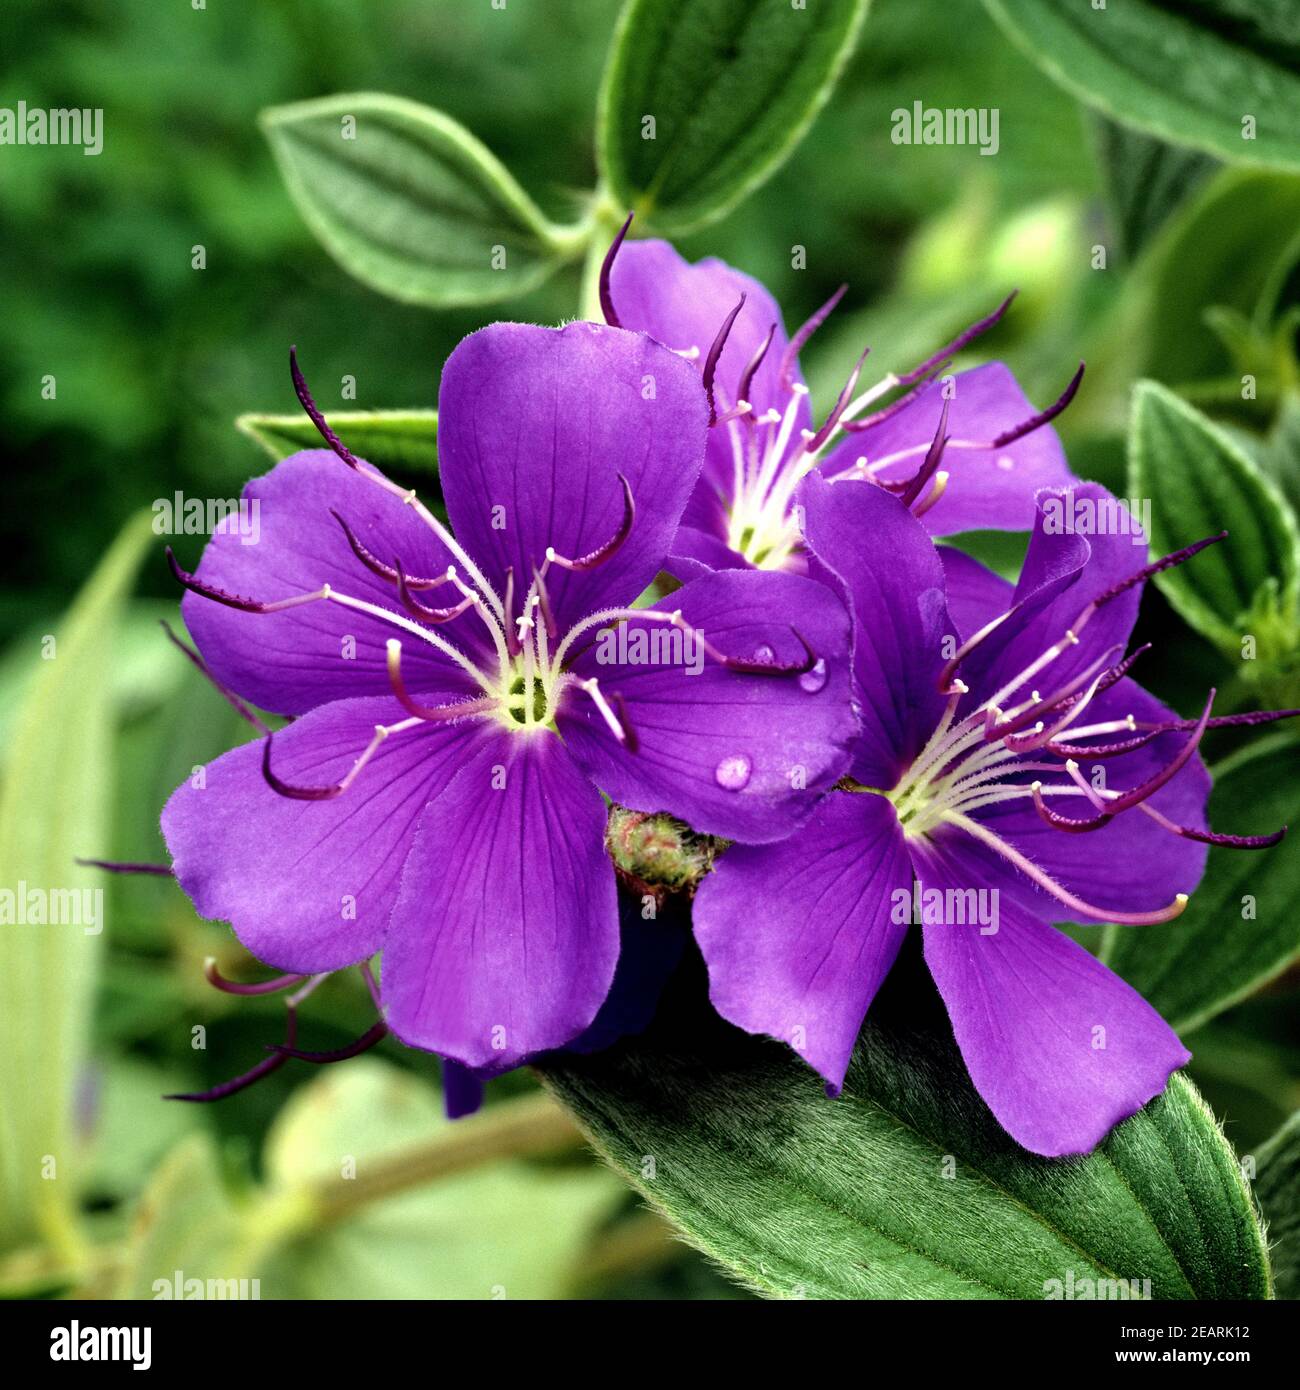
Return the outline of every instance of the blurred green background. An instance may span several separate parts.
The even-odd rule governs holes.
[[[105,151],[0,147],[0,381],[6,460],[0,543],[0,772],[6,772],[17,704],[40,664],[39,646],[131,516],[161,496],[232,497],[268,460],[232,423],[240,412],[292,410],[286,348],[296,341],[324,409],[340,409],[336,381],[356,377],[355,410],[434,406],[439,365],[460,337],[494,317],[556,322],[577,312],[579,268],[571,266],[531,295],[490,309],[431,312],[390,302],[353,281],[314,241],[285,191],[255,117],[266,106],[346,90],[382,90],[438,106],[476,132],[554,219],[574,220],[594,183],[593,106],[618,0],[396,0],[211,0],[199,11],[186,0],[7,0],[0,12],[1,105],[103,107]],[[1138,375],[1162,380],[1219,417],[1296,498],[1293,307],[1299,286],[1295,178],[1217,169],[1207,157],[1187,157],[1146,209],[1114,187],[1101,154],[1115,138],[1011,45],[975,2],[876,0],[854,59],[812,132],[773,179],[722,222],[679,243],[687,256],[718,255],[764,280],[796,323],[847,279],[850,296],[809,357],[814,392],[827,402],[866,341],[882,367],[905,365],[1020,286],[1016,310],[979,351],[1010,360],[1034,401],[1052,400],[1084,356],[1086,386],[1060,426],[1076,470],[1123,492],[1128,389]],[[439,1138],[436,1063],[388,1042],[368,1059],[320,1073],[292,1064],[232,1101],[202,1108],[161,1101],[164,1092],[209,1086],[252,1065],[282,1033],[282,1003],[218,995],[201,977],[205,955],[243,979],[254,972],[225,927],[200,922],[166,879],[109,882],[109,931],[76,958],[78,1025],[92,1030],[90,1072],[76,1078],[77,1214],[48,1210],[13,1176],[0,1239],[0,1293],[149,1293],[149,1273],[220,1247],[222,1267],[262,1270],[262,1295],[741,1297],[567,1139],[546,1142],[546,1103],[525,1075],[494,1085],[487,1116],[517,1105],[518,1133],[502,1120],[504,1157],[369,1204],[310,1236],[292,1224],[303,1183],[333,1174],[363,1136],[380,1150]],[[77,807],[57,807],[73,853],[159,861],[158,810],[173,785],[247,732],[160,635],[155,619],[176,613],[159,539],[149,535],[140,577],[111,647],[89,671],[114,750]],[[1300,1103],[1300,1029],[1285,981],[1196,1032],[1194,1075],[1242,1148],[1260,1142]],[[1146,682],[1186,711],[1225,663],[1151,592],[1142,627],[1161,636]],[[892,145],[890,112],[912,104],[1001,109],[1001,152],[987,159],[972,147]],[[62,976],[9,980],[9,1023],[31,1047],[0,1060],[4,1106],[11,1113],[59,1047],[41,1036],[40,989],[62,999]],[[302,1045],[340,1047],[373,1018],[361,980],[335,977],[303,1008]],[[52,691],[49,718],[80,722],[77,691]],[[1209,310],[1250,317],[1253,333],[1214,333]],[[1237,383],[1246,369],[1259,373],[1258,398],[1243,403]],[[508,1156],[540,1124],[542,1154]],[[181,563],[196,561],[201,538],[180,538]],[[807,269],[791,269],[792,247],[806,247]]]

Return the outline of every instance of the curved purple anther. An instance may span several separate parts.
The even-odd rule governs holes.
[[[255,600],[232,595],[196,579],[194,575],[183,570],[176,559],[170,545],[165,548],[165,556],[173,575],[182,586],[195,593],[238,610],[258,613],[266,611],[266,605]]]
[[[300,1050],[288,1044],[267,1045],[267,1050],[280,1056],[317,1064],[329,1064],[344,1061],[363,1053],[376,1045],[389,1034],[389,1026],[381,1019],[353,1042],[340,1048],[324,1051],[310,1051]]]
[[[448,622],[464,613],[478,601],[476,596],[472,594],[468,595],[458,604],[448,607],[426,607],[417,601],[410,591],[410,587],[398,557],[395,571],[399,600],[406,612],[419,621],[428,625],[436,625]]]
[[[1037,782],[1031,784],[1031,794],[1036,812],[1050,827],[1069,833],[1086,833],[1100,829],[1107,825],[1113,817],[1113,813],[1108,810],[1094,817],[1083,819],[1077,819],[1061,815],[1046,805],[1040,790],[1041,784]]]
[[[1092,745],[1073,744],[1052,740],[1042,746],[1045,750],[1063,758],[1101,760],[1122,755],[1148,745],[1159,736],[1159,732],[1149,732],[1126,740]]]
[[[553,640],[558,636],[558,627],[555,620],[544,578],[538,568],[534,566],[533,571],[533,581],[544,626],[549,638]]]
[[[817,655],[800,631],[792,626],[790,630],[804,648],[805,658],[803,662],[795,664],[783,664],[751,658],[734,657],[719,652],[706,642],[704,647],[716,661],[727,669],[737,673],[770,676],[802,675],[812,670],[818,659]],[[704,641],[698,633],[699,640]]]
[[[639,738],[630,719],[627,702],[621,692],[612,692],[612,699],[613,708],[623,732],[622,745],[628,752],[634,754],[639,751]]]
[[[1158,820],[1165,828],[1182,837],[1213,846],[1247,850],[1265,849],[1274,846],[1286,836],[1288,827],[1284,826],[1270,834],[1246,836],[1200,830],[1179,825],[1160,815]],[[1150,812],[1153,808],[1142,806]]]
[[[431,707],[417,703],[410,694],[403,679],[401,668],[401,644],[395,639],[390,639],[387,645],[387,670],[394,696],[409,714],[426,721],[449,721],[482,713],[491,706],[491,701],[486,699],[472,699],[451,705]]]
[[[1216,690],[1210,689],[1202,715],[1192,730],[1191,735],[1168,764],[1145,782],[1123,794],[1112,803],[1110,809],[1114,812],[1125,810],[1144,801],[1172,779],[1193,756],[1207,727]]]
[[[324,591],[296,595],[286,599],[269,602],[262,602],[230,594],[197,578],[180,567],[170,546],[166,546],[165,554],[174,577],[188,590],[211,600],[241,611],[262,614],[273,613],[314,601],[324,596]]]
[[[951,359],[943,359],[912,383],[906,392],[888,405],[875,413],[862,419],[843,422],[841,428],[850,433],[860,433],[882,424],[913,403],[920,388],[950,364]]]
[[[1200,720],[1182,719],[1151,724],[1143,722],[1134,725],[1143,732],[1128,740],[1094,745],[1071,744],[1054,741],[1046,745],[1047,750],[1059,756],[1078,759],[1089,758],[1098,760],[1122,755],[1145,746],[1167,733],[1193,730],[1199,726]],[[1229,727],[1253,726],[1300,715],[1300,709],[1275,711],[1257,711],[1225,716],[1213,717],[1204,722],[1207,730]],[[1135,652],[1118,670],[1125,670],[1151,644],[1147,644]],[[1106,687],[1099,684],[1098,691]]]
[[[871,349],[867,347],[858,359],[825,422],[804,447],[806,453],[815,454],[830,436],[838,424],[843,413],[849,404],[861,374],[862,368]],[[945,419],[947,402],[945,400]]]
[[[1139,658],[1152,647],[1153,643],[1147,642],[1138,647],[1122,661],[1118,663],[1103,674],[1094,693],[1099,694],[1109,689],[1123,679]],[[1078,702],[1080,695],[1072,695],[1061,701],[1062,708],[1069,707]],[[1186,727],[1192,727],[1195,721],[1191,721]]]
[[[1197,722],[1191,736],[1168,763],[1144,782],[1108,802],[1106,810],[1094,818],[1084,821],[1074,821],[1067,817],[1059,817],[1042,803],[1041,795],[1035,790],[1033,794],[1036,808],[1043,819],[1056,828],[1065,829],[1073,833],[1081,833],[1101,828],[1117,815],[1142,803],[1172,779],[1186,764],[1194,754],[1208,723],[1211,708],[1216,692],[1211,689],[1202,716]]]
[[[796,332],[787,344],[780,361],[778,377],[782,389],[789,390],[793,384],[793,370],[799,354],[808,341],[836,307],[848,289],[848,283],[843,283],[833,294]]]
[[[78,857],[73,860],[77,865],[97,868],[110,872],[116,873],[174,877],[174,869],[168,865],[141,862],[113,861]]]
[[[290,351],[291,374],[295,391],[301,405],[329,447],[350,467],[360,471],[360,464],[330,427],[312,397],[298,364],[296,356],[296,346],[291,346]]]
[[[241,983],[232,981],[221,975],[215,958],[210,957],[205,961],[204,975],[210,985],[224,993],[241,996],[261,996],[279,992],[304,982],[309,977],[302,974],[283,974],[266,981],[251,983]]]
[[[164,1095],[163,1099],[202,1103],[208,1103],[220,1100],[239,1092],[283,1066],[289,1058],[282,1054],[275,1054],[260,1062],[247,1072],[203,1092]],[[287,1011],[285,1035],[285,1045],[291,1047],[296,1043],[297,1028],[296,1013],[291,1003]]]
[[[1226,538],[1229,533],[1225,530],[1217,534],[1198,541],[1145,566],[1124,580],[1118,582],[1091,602],[1088,608],[1095,609],[1104,605],[1136,585],[1167,569],[1183,564],[1204,549]]]
[[[308,801],[319,801],[335,799],[346,789],[344,783],[340,782],[328,787],[318,788],[297,787],[285,782],[274,773],[271,766],[271,755],[272,735],[268,734],[263,741],[262,775],[269,787],[278,794],[289,799]]]
[[[504,631],[504,638],[508,654],[516,657],[523,649],[514,615],[514,565],[507,565],[505,571],[505,579],[503,603]]]
[[[1277,831],[1266,835],[1244,836],[1215,832],[1206,832],[1180,826],[1178,832],[1188,838],[1216,846],[1244,849],[1262,849],[1271,847],[1281,841],[1287,835],[1288,827],[1284,826]]]
[[[1205,726],[1209,729],[1232,727],[1255,726],[1272,722],[1282,719],[1300,716],[1300,708],[1272,711],[1255,711],[1211,718]],[[1151,730],[1156,734],[1165,732],[1186,730],[1196,727],[1198,720],[1185,719],[1152,724],[1141,723],[1138,727]]]
[[[737,392],[737,401],[749,401],[754,378],[771,346],[778,325],[774,322],[770,327],[765,337],[741,375]]]
[[[621,472],[616,475],[622,487],[624,496],[624,515],[617,530],[610,540],[594,550],[576,559],[567,559],[548,549],[548,560],[566,569],[577,571],[586,571],[597,567],[611,558],[625,542],[630,534],[635,520],[636,510],[632,490],[626,477]]]
[[[940,417],[934,437],[921,466],[901,494],[900,499],[904,506],[910,509],[938,468],[948,441],[946,430],[951,402],[946,396],[943,401]]]
[[[898,385],[910,385],[916,382],[945,358],[951,358],[973,340],[991,328],[1004,316],[1019,291],[1014,289],[996,310],[984,318],[977,321],[966,329],[944,347],[920,364],[910,372],[898,377]]]
[[[1082,361],[1073,377],[1059,398],[1050,406],[1017,425],[999,434],[986,446],[990,449],[1001,449],[1037,430],[1058,416],[1069,406],[1077,392],[1085,371],[1085,365]]]
[[[619,250],[628,232],[635,214],[630,212],[614,238],[603,259],[599,276],[599,300],[604,317],[608,325],[617,328],[622,326],[613,304],[611,289],[611,280],[612,270]]]
[[[717,365],[737,316],[744,306],[747,297],[743,292],[738,302],[723,321],[707,353],[703,366],[702,378],[708,401],[710,427],[718,422],[714,398],[714,382]]]
[[[330,513],[341,527],[356,558],[372,573],[378,577],[395,583],[399,577],[397,571],[380,560],[361,542],[346,520],[332,507]],[[434,578],[405,576],[406,586],[412,590],[424,590],[438,587],[450,581],[450,576],[445,575]]]
[[[269,732],[268,727],[246,702],[216,678],[198,652],[178,637],[164,619],[159,619],[160,624],[169,640],[190,662],[223,698],[244,720],[263,733]]]

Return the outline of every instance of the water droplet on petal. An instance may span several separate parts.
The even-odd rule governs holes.
[[[749,782],[752,770],[751,760],[745,754],[736,754],[722,759],[715,768],[715,779],[721,788],[732,791],[741,791]]]
[[[996,461],[997,466],[1004,471],[1011,471],[1015,466],[1015,461],[1013,457],[1004,454],[999,456]]]
[[[818,659],[810,669],[799,676],[798,682],[801,689],[808,693],[815,694],[825,687],[828,677],[827,667],[824,659]]]
[[[775,660],[775,650],[770,646],[765,644],[758,647],[754,654],[754,661],[764,664],[773,664]]]

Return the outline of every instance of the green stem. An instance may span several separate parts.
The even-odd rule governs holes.
[[[601,267],[606,253],[623,220],[606,192],[598,191],[591,215],[591,235],[582,272],[579,315],[586,321],[604,323],[604,317],[599,298],[599,281]]]
[[[585,1142],[567,1111],[549,1095],[541,1092],[490,1107],[476,1116],[458,1121],[427,1143],[408,1148],[362,1168],[354,1179],[332,1178],[309,1187],[304,1223],[311,1230],[345,1221],[370,1204],[497,1159],[548,1155],[576,1150]]]

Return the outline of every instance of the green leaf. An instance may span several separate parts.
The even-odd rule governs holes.
[[[1107,929],[1103,960],[1141,993],[1179,1032],[1188,1032],[1266,984],[1300,956],[1300,837],[1291,836],[1269,850],[1250,852],[1212,846],[1203,880],[1181,917],[1164,925],[1135,928],[1113,926]],[[1300,743],[1270,741],[1266,753],[1262,744],[1248,747],[1248,756],[1231,761],[1217,776],[1208,811],[1212,826],[1236,834],[1269,833],[1283,826],[1300,826]]]
[[[918,962],[905,956],[871,1009],[839,1099],[827,1099],[819,1079],[784,1045],[733,1031],[701,1006],[674,1000],[666,1021],[640,1039],[587,1059],[563,1058],[548,1062],[544,1077],[576,1114],[598,1149],[696,1245],[750,1286],[771,1295],[825,1298],[1042,1298],[1055,1291],[1052,1280],[1150,1280],[1154,1298],[1266,1298],[1269,1280],[1261,1233],[1234,1157],[1190,1083],[1176,1075],[1165,1093],[1115,1129],[1098,1151],[1087,1157],[1052,1161],[1029,1155],[1006,1136],[971,1087],[936,997]]]
[[[1300,167],[1300,27],[1292,0],[1198,0],[1175,7],[1158,0],[1116,0],[1102,10],[1076,0],[984,0],[1006,31],[1050,77],[1076,96],[1110,116],[1172,142],[1207,151],[1225,160],[1294,169]]]
[[[1296,643],[1296,605],[1300,582],[1300,543],[1295,518],[1274,485],[1228,435],[1195,409],[1155,382],[1143,381],[1136,387],[1129,445],[1129,495],[1151,501],[1151,545],[1156,553],[1167,553],[1227,529],[1227,539],[1207,549],[1189,563],[1161,573],[1155,580],[1174,608],[1193,627],[1234,658],[1242,658],[1242,637],[1256,638],[1256,659],[1265,665],[1286,656]]]
[[[492,1298],[524,1299],[559,1297],[574,1275],[574,1263],[597,1221],[616,1205],[622,1192],[609,1175],[594,1167],[542,1167],[511,1158],[487,1163],[472,1171],[447,1176],[365,1208],[347,1220],[323,1230],[311,1229],[284,1247],[265,1271],[263,1296],[341,1299],[406,1298],[435,1299]],[[309,1184],[353,1172],[360,1179],[373,1165],[414,1145],[428,1146],[454,1127],[443,1118],[436,1092],[410,1074],[373,1058],[327,1072],[296,1092],[278,1118],[268,1141],[266,1164],[272,1197],[290,1201]]]
[[[1238,168],[1222,170],[1177,211],[1152,244],[1134,289],[1143,312],[1144,372],[1174,385],[1209,376],[1225,366],[1223,348],[1205,328],[1205,311],[1220,305],[1235,309],[1266,330],[1277,312],[1277,284],[1293,272],[1300,257],[1296,226],[1300,226],[1300,180],[1263,170]],[[1237,409],[1242,408],[1240,379],[1233,384]]]
[[[1095,119],[1096,141],[1115,223],[1125,255],[1133,257],[1196,186],[1218,167],[1208,155],[1175,146],[1104,117]]]
[[[854,44],[868,0],[809,0],[798,9],[787,0],[629,0],[616,32],[600,98],[597,148],[605,182],[617,208],[635,210],[644,225],[666,233],[680,233],[717,219],[769,177],[790,154],[826,100]]]
[[[184,1280],[203,1280],[205,1297],[236,1297],[233,1288],[219,1295],[207,1292],[207,1281],[245,1279],[244,1228],[248,1214],[238,1207],[225,1187],[212,1138],[202,1133],[189,1135],[170,1152],[149,1179],[136,1206],[126,1256],[118,1276],[117,1298],[134,1300],[184,1296]],[[178,1272],[182,1282],[179,1294],[174,1286]],[[164,1281],[169,1292],[165,1295],[158,1281]],[[251,1286],[241,1296],[251,1296]]]
[[[1263,452],[1263,462],[1270,475],[1284,492],[1293,508],[1300,508],[1300,392],[1292,391],[1283,398]]]
[[[332,412],[329,422],[353,453],[385,471],[392,469],[437,474],[437,412],[433,410],[410,410],[406,411]],[[323,442],[313,423],[303,415],[243,414],[236,421],[236,427],[278,461],[299,450],[323,447]]]
[[[1256,1154],[1257,1175],[1255,1182],[1255,1193],[1266,1221],[1278,1298],[1293,1300],[1300,1298],[1300,1111]]]
[[[442,113],[408,100],[376,93],[349,93],[267,109],[260,117],[290,194],[308,225],[341,266],[370,287],[399,301],[435,307],[489,303],[517,295],[541,283],[564,261],[580,253],[589,237],[585,228],[561,228],[549,222],[505,168],[471,133]]]
[[[27,655],[34,669],[9,732],[4,778],[0,790],[0,885],[7,914],[0,921],[0,1181],[0,1249],[36,1234],[65,1251],[76,1247],[74,1217],[86,1160],[75,1135],[73,1108],[87,1049],[94,992],[104,940],[103,873],[75,865],[76,858],[104,853],[113,773],[110,751],[115,693],[111,674],[118,656],[118,620],[136,570],[153,535],[148,514],[133,519],[106,553],[48,645],[33,642]],[[33,893],[52,923],[33,925],[29,894]]]

